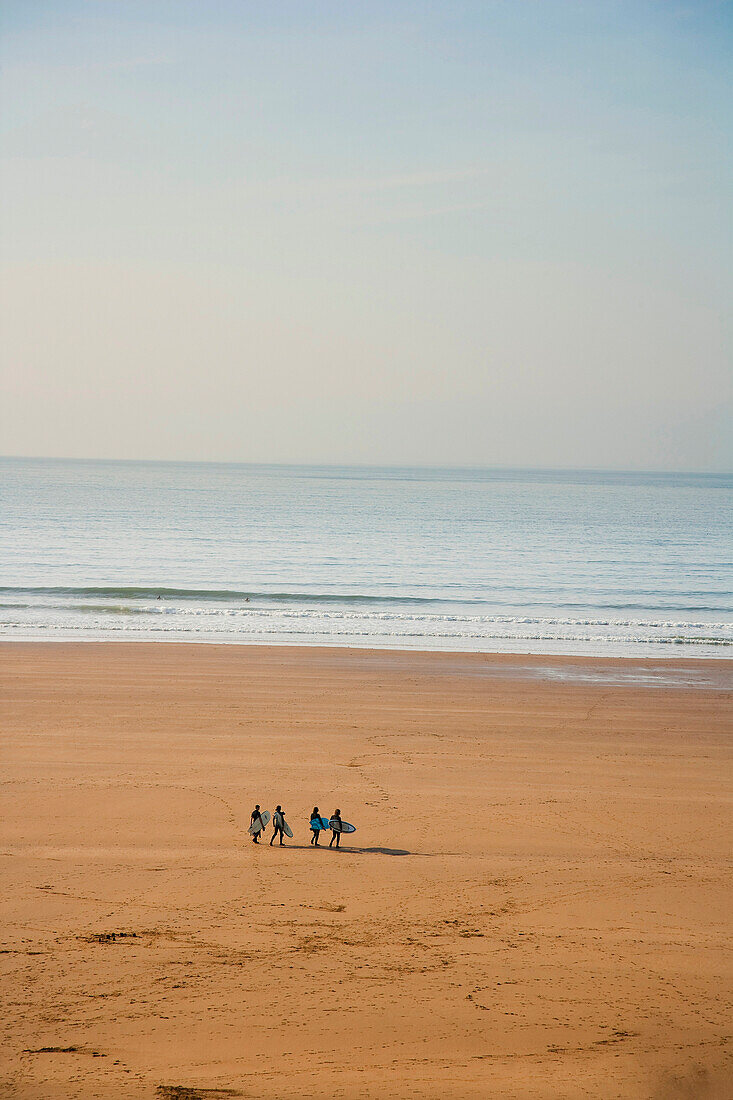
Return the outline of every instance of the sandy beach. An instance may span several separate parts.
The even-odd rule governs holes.
[[[603,660],[230,646],[107,644],[2,644],[1,1004],[0,1095],[27,1100],[62,1098],[426,1098],[720,1098],[733,1096],[731,920],[731,662]],[[246,833],[255,801],[270,810],[280,801],[295,834],[286,848],[254,847]],[[308,816],[315,803],[328,815],[337,806],[358,829],[339,852],[309,846]]]

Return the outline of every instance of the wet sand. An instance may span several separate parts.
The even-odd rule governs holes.
[[[731,661],[651,662],[224,646],[103,643],[0,645],[2,760],[0,847],[0,1096],[20,1098],[331,1098],[719,1098],[733,1096],[731,920]],[[270,810],[281,801],[296,837],[285,848],[255,847],[246,834],[254,802]],[[339,853],[309,846],[308,817],[314,802],[359,826]]]

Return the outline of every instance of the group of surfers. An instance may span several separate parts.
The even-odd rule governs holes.
[[[283,808],[278,804],[272,818],[274,830],[269,843],[271,847],[279,836],[279,844],[283,846],[286,823]],[[257,804],[251,814],[251,827],[253,843],[258,844],[260,833],[264,832],[266,824],[261,812],[259,804]],[[316,805],[311,813],[310,824],[312,835],[310,843],[314,846],[319,846],[320,832],[324,830],[323,820]],[[342,820],[340,814],[340,809],[336,809],[329,822],[332,834],[329,846],[339,848],[342,829]],[[259,825],[259,829],[252,829],[255,825]]]

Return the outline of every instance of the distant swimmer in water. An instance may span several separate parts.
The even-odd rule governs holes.
[[[340,809],[336,809],[331,818],[332,836],[329,844],[329,848],[333,846],[335,841],[336,848],[340,848],[341,827],[342,821],[340,814]]]
[[[280,805],[278,805],[273,816],[274,831],[270,843],[270,847],[279,834],[279,842],[282,847],[283,841],[285,821],[284,813]]]
[[[264,830],[265,824],[262,817],[259,804],[257,804],[251,815],[251,827],[258,823],[259,823],[259,831],[255,831],[252,838],[254,844],[259,843],[259,836],[261,831]]]
[[[319,840],[320,832],[322,828],[318,806],[315,806],[312,812],[310,822],[310,827],[313,835],[310,843],[315,846],[319,846]]]

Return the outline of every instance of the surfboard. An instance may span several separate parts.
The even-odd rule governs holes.
[[[284,834],[292,839],[293,834],[288,823],[284,819],[281,813],[276,812],[273,820],[273,824],[276,830],[278,827],[282,827]]]
[[[331,829],[335,832],[352,833],[356,831],[356,827],[349,823],[341,820],[340,826],[336,819],[331,818],[329,824]]]
[[[250,835],[256,835],[260,833],[268,823],[270,820],[270,814],[267,810],[261,813],[261,821],[252,824],[249,828]]]
[[[316,829],[325,830],[330,828],[329,818],[321,817],[310,819],[310,828],[315,831]]]

